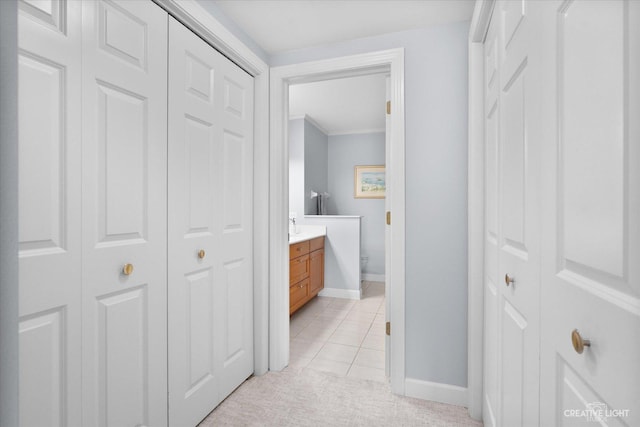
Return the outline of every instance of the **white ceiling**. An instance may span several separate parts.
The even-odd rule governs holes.
[[[269,54],[285,51],[365,37],[441,24],[470,20],[475,0],[202,0],[212,1],[248,35]]]
[[[385,125],[386,95],[385,75],[375,75],[338,79],[311,83],[292,85],[289,91],[289,109],[290,117],[297,118],[306,114],[311,117],[328,135],[339,134],[384,131]]]

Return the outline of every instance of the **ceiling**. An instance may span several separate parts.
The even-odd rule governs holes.
[[[302,84],[292,85],[289,90],[289,112],[291,118],[297,118],[305,114],[309,116],[329,135],[339,134],[384,131],[385,127],[386,91],[384,74],[373,75],[339,79]]]
[[[284,51],[314,46],[435,25],[470,20],[473,10],[474,0],[200,0],[212,1],[249,36],[270,55]]]

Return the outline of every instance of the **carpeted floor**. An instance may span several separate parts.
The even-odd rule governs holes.
[[[390,391],[388,384],[366,380],[336,376],[332,374],[308,369],[288,368],[281,372],[271,372],[259,377],[252,377],[244,383],[201,423],[199,427],[218,426],[383,426],[482,426],[482,423],[469,418],[466,408],[393,395]]]

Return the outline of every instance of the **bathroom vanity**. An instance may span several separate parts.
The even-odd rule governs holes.
[[[312,235],[307,235],[307,240],[291,239],[290,244],[290,314],[292,314],[318,294],[324,288],[324,250],[325,236],[323,235],[316,237]]]

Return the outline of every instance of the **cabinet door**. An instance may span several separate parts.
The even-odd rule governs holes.
[[[314,295],[318,293],[323,287],[324,273],[324,250],[320,249],[315,251],[310,254],[310,265],[309,269],[310,287],[310,295]]]
[[[298,282],[308,277],[309,275],[309,254],[301,256],[294,259],[290,260],[290,285]]]
[[[170,19],[169,50],[169,332],[169,425],[194,426],[253,372],[253,268],[252,251],[253,79],[177,21]]]
[[[19,318],[20,385],[19,414],[21,426],[48,426],[81,425],[81,216],[81,86],[81,3],[50,1],[21,1],[18,20],[19,40],[19,266],[20,273]]]
[[[83,306],[83,426],[167,425],[166,259],[166,181],[167,143],[166,126],[167,104],[167,14],[151,1],[82,1],[83,29],[83,122],[82,154]],[[122,271],[126,263],[134,267],[128,276]]]

